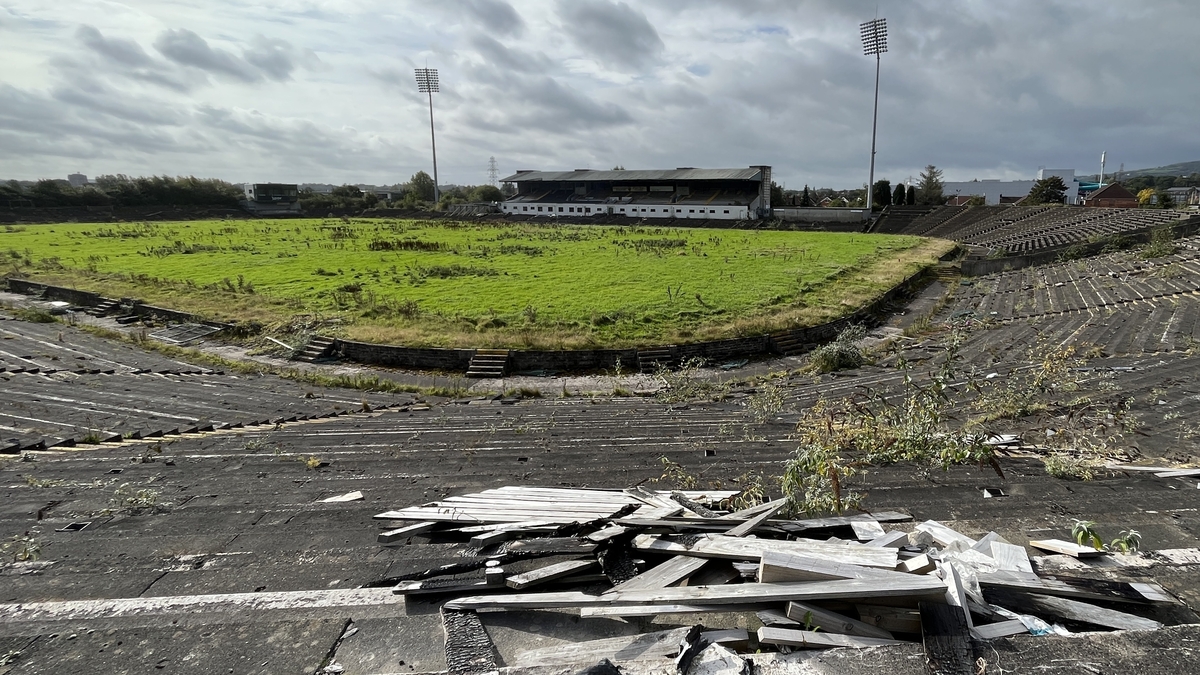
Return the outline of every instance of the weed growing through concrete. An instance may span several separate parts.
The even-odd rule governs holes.
[[[1095,477],[1095,469],[1092,463],[1078,457],[1060,454],[1053,454],[1044,459],[1046,473],[1055,478],[1066,480],[1076,480],[1089,481]]]
[[[149,488],[140,488],[125,482],[117,488],[110,499],[110,508],[105,510],[106,513],[115,514],[139,515],[165,513],[171,510],[172,504],[159,501],[160,491]]]
[[[30,474],[22,476],[22,477],[28,486],[36,488],[43,488],[56,487],[61,485],[65,482],[60,479],[42,479]]]
[[[23,534],[14,536],[0,546],[0,553],[5,559],[9,559],[13,562],[27,562],[34,561],[40,558],[42,548],[40,542],[28,531]]]
[[[701,376],[700,371],[706,363],[703,359],[693,357],[684,361],[678,369],[674,370],[664,367],[658,369],[656,376],[663,381],[665,386],[657,395],[658,401],[669,404],[702,401],[724,400],[728,395],[731,386],[728,382],[716,381]]]
[[[866,363],[866,357],[862,350],[855,343],[866,337],[866,328],[860,325],[851,325],[842,331],[834,341],[821,346],[811,352],[805,371],[811,373],[820,374],[849,369],[857,369]]]

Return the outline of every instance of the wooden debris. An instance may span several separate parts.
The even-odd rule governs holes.
[[[784,507],[787,503],[787,499],[780,499],[768,504],[766,509],[752,518],[729,530],[724,534],[731,537],[742,537],[754,531],[771,516]]]
[[[944,547],[948,547],[954,542],[960,542],[966,548],[970,548],[976,544],[976,540],[961,534],[946,526],[935,521],[930,520],[919,524],[914,528],[918,531],[926,532],[932,536],[935,542]]]
[[[944,604],[932,602],[921,602],[920,607],[922,630],[922,640],[925,652],[927,671],[934,675],[976,675],[971,638],[968,627],[959,608]]]
[[[1081,546],[1075,543],[1056,539],[1049,539],[1047,540],[1030,540],[1029,545],[1037,548],[1067,555],[1078,558],[1089,558],[1104,555],[1104,551],[1088,546]]]
[[[894,569],[897,561],[897,555],[894,549],[856,545],[843,545],[807,540],[786,541],[762,539],[750,539],[707,534],[701,535],[692,543],[684,544],[651,535],[640,535],[634,539],[634,547],[640,550],[705,557],[745,560],[761,559],[763,552],[768,551],[818,557],[832,561],[889,569]]]
[[[741,612],[752,612],[757,610],[763,605],[759,603],[747,603],[749,604],[714,605],[672,604],[629,606],[614,607],[608,606],[583,607],[579,609],[581,617],[617,616],[624,617],[654,616],[668,614],[724,613]]]
[[[930,559],[928,555],[923,554],[900,562],[897,567],[900,571],[911,574],[926,574],[936,569],[936,564]]]
[[[623,583],[614,586],[608,593],[624,591],[645,590],[667,587],[684,579],[701,569],[708,561],[703,558],[697,558],[685,556],[677,556]]]
[[[432,529],[440,523],[429,521],[424,521],[411,524],[398,528],[381,532],[377,535],[377,542],[383,544],[388,544],[407,539],[413,536],[425,533]]]
[[[712,605],[815,600],[944,596],[945,587],[941,580],[929,576],[898,575],[880,579],[853,579],[835,580],[818,583],[760,583],[697,587],[677,587],[652,590],[609,593],[595,596],[572,592],[466,597],[449,601],[446,606],[455,609],[500,609],[515,610],[594,606],[601,605],[698,604]]]
[[[1009,620],[991,624],[977,625],[969,632],[976,639],[986,641],[1014,635],[1024,634],[1029,632],[1028,628],[1020,620]]]
[[[855,537],[860,541],[870,541],[883,536],[885,533],[881,525],[876,521],[872,519],[871,520],[851,521],[850,525],[855,534]]]
[[[855,606],[862,622],[895,633],[902,633],[919,634],[921,630],[921,619],[919,611],[915,609],[873,605],[860,605]]]
[[[863,637],[829,633],[808,631],[765,626],[758,630],[758,639],[761,644],[781,645],[795,648],[818,649],[841,647],[856,648],[866,648],[889,645],[905,644],[897,640]]]
[[[1009,592],[988,593],[992,601],[1015,611],[1067,619],[1120,630],[1155,630],[1162,627],[1161,622],[1071,599],[1031,593]]]
[[[595,560],[581,560],[579,561],[568,561],[551,565],[529,572],[508,577],[505,582],[508,587],[519,590],[542,583],[567,577],[581,572],[588,571],[599,566]]]
[[[899,548],[907,544],[907,533],[894,530],[876,537],[865,543],[865,545],[870,546],[894,548]]]
[[[893,636],[890,632],[872,625],[808,604],[794,601],[787,604],[787,617],[799,623],[807,630],[819,630],[830,633],[885,639],[892,640]]]
[[[1033,570],[1027,551],[1024,547],[993,540],[990,546],[991,556],[995,561],[999,570],[1032,574]]]
[[[875,578],[887,576],[887,572],[873,568],[830,561],[807,555],[782,553],[771,551],[764,551],[761,557],[758,572],[759,583],[774,583],[836,579]]]
[[[510,666],[523,667],[554,665],[591,664],[605,657],[617,663],[622,662],[672,657],[679,652],[679,645],[690,629],[685,627],[679,629],[566,644],[524,651],[517,654]]]

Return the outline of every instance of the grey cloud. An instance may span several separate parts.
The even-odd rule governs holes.
[[[172,29],[162,32],[155,43],[155,48],[166,57],[175,63],[200,69],[214,74],[226,76],[244,82],[254,82],[262,79],[262,72],[228,51],[213,48],[199,35],[187,29]]]
[[[562,19],[564,30],[571,35],[579,46],[608,64],[631,70],[638,70],[650,64],[660,56],[665,46],[657,32],[643,13],[622,2],[617,3],[606,0],[557,0],[557,10]]]
[[[86,46],[96,52],[126,66],[135,67],[145,67],[154,65],[154,61],[142,48],[139,44],[131,40],[122,39],[106,38],[95,27],[88,25],[81,25],[76,32],[76,36]]]
[[[476,34],[470,38],[470,44],[489,64],[513,71],[532,73],[543,73],[551,69],[554,65],[552,61],[542,53],[532,53],[507,47],[493,38],[485,34]]]
[[[469,12],[473,13],[479,23],[491,31],[503,35],[517,36],[524,32],[525,22],[512,6],[502,0],[463,0]]]
[[[285,40],[260,38],[255,46],[245,51],[244,55],[246,62],[260,70],[270,79],[281,81],[289,79],[296,66],[294,48]]]

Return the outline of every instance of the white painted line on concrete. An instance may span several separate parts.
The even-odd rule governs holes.
[[[373,588],[369,589],[349,589],[223,594],[112,599],[39,602],[0,605],[0,624],[33,621],[88,620],[163,614],[206,613],[299,609],[404,605],[403,597],[394,593],[392,588]]]

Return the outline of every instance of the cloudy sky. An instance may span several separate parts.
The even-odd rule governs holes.
[[[489,157],[495,156],[502,176],[518,169],[732,167],[769,163],[786,186],[854,187],[865,182],[869,156],[874,59],[862,55],[857,25],[878,15],[889,19],[890,51],[883,59],[877,176],[902,181],[933,162],[952,180],[1029,177],[1041,166],[1097,172],[1101,150],[1108,150],[1109,167],[1137,168],[1200,159],[1200,50],[1194,47],[1200,4],[1192,0],[1070,2],[1050,0],[325,0],[0,0],[0,178],[64,177],[68,172],[193,175],[247,181],[395,183],[429,167],[428,109],[413,80],[413,67],[440,68],[442,92],[434,98],[442,183],[486,183]]]

